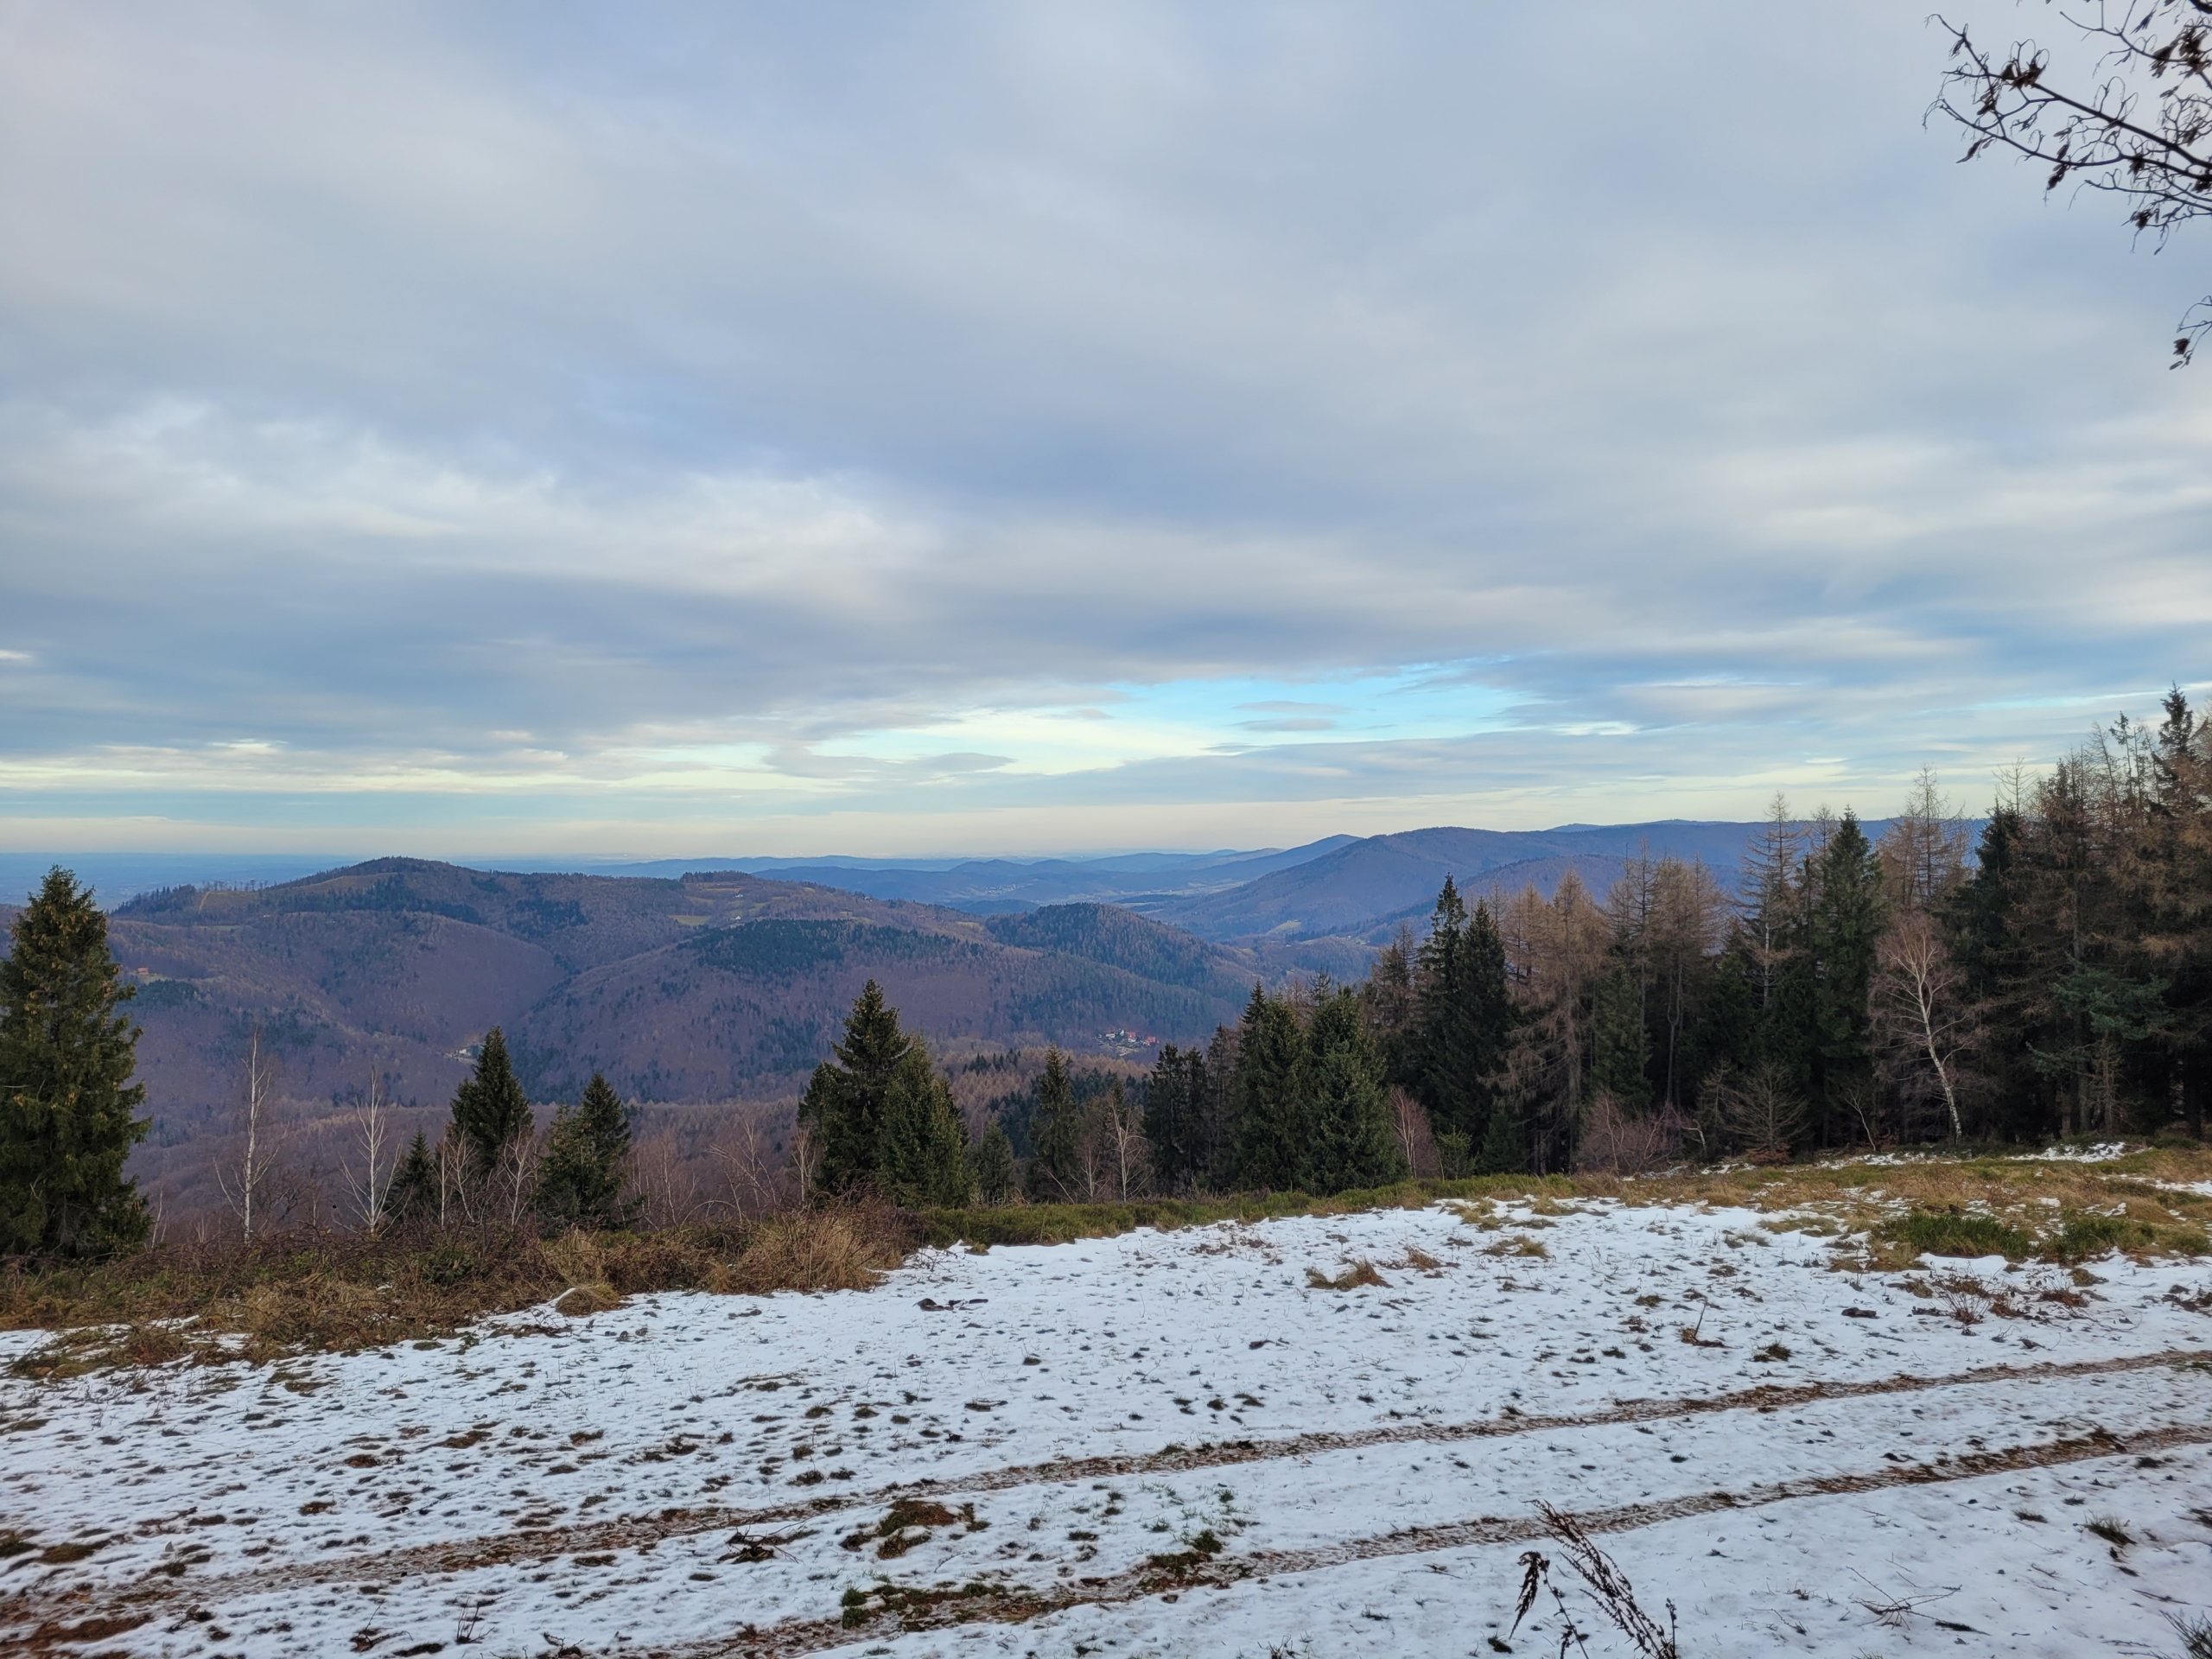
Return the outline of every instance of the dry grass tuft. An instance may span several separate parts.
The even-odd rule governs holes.
[[[1485,1248],[1483,1253],[1490,1256],[1535,1258],[1548,1259],[1548,1249],[1541,1240],[1524,1233],[1499,1238]]]
[[[103,1367],[270,1361],[299,1353],[341,1351],[449,1335],[486,1317],[511,1313],[553,1300],[572,1316],[616,1306],[626,1296],[660,1291],[706,1289],[751,1294],[867,1287],[918,1243],[919,1225],[887,1205],[853,1205],[729,1227],[687,1226],[644,1235],[574,1233],[543,1241],[531,1229],[397,1230],[377,1236],[300,1231],[238,1244],[168,1246],[113,1262],[43,1266],[19,1262],[0,1267],[0,1328],[54,1330],[56,1338],[13,1364],[17,1375],[48,1378]]]
[[[1359,1257],[1349,1267],[1332,1279],[1311,1267],[1306,1271],[1310,1288],[1346,1291],[1360,1287],[1388,1287],[1388,1283],[1371,1261]]]
[[[2110,1514],[2095,1516],[2084,1523],[2084,1529],[2105,1541],[2117,1550],[2132,1547],[2137,1541],[2121,1519]]]
[[[854,1210],[827,1210],[772,1218],[761,1224],[740,1257],[715,1273],[708,1287],[717,1291],[763,1294],[785,1289],[806,1292],[871,1287],[883,1271],[898,1264],[906,1253],[884,1215]]]
[[[579,1318],[613,1310],[622,1306],[622,1299],[611,1285],[601,1280],[573,1286],[553,1301],[554,1311],[566,1317]]]

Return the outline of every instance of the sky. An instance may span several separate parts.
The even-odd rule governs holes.
[[[2204,240],[2135,246],[2113,200],[2043,194],[2040,178],[1923,121],[1945,55],[1923,0],[1833,6],[1097,3],[198,3],[0,0],[0,849],[577,856],[1026,853],[1291,844],[1334,832],[1756,817],[1772,795],[1886,815],[1924,764],[1970,809],[2008,763],[2044,764],[2117,715],[2212,681],[2212,365],[2168,372],[2171,325],[2208,282]],[[1976,0],[1955,12],[2005,38],[2053,14]]]

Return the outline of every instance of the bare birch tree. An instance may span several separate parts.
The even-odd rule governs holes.
[[[391,1121],[391,1109],[382,1093],[380,1077],[372,1066],[365,1103],[355,1115],[356,1145],[362,1166],[357,1173],[350,1156],[341,1159],[340,1170],[355,1217],[365,1231],[378,1233],[388,1218],[390,1189],[397,1160],[396,1136]]]
[[[1402,1088],[1393,1085],[1388,1092],[1387,1102],[1394,1135],[1408,1170],[1416,1177],[1433,1176],[1440,1172],[1440,1157],[1428,1115],[1419,1101]]]
[[[456,1135],[449,1129],[436,1147],[437,1220],[441,1228],[476,1219],[472,1201],[471,1161],[467,1149]]]
[[[281,1150],[275,1116],[276,1065],[268,1049],[262,1027],[257,1022],[249,1032],[241,1106],[242,1150],[234,1166],[217,1164],[218,1185],[241,1224],[243,1239],[250,1243],[256,1233],[257,1201],[262,1198]]]
[[[796,1126],[790,1140],[790,1158],[798,1200],[804,1204],[816,1191],[823,1154],[820,1135],[810,1125],[802,1120]]]
[[[511,1137],[500,1147],[491,1168],[483,1174],[484,1198],[489,1212],[510,1226],[519,1224],[531,1211],[536,1195],[540,1141],[534,1134],[525,1133]]]
[[[771,1138],[760,1112],[740,1108],[734,1115],[734,1120],[709,1147],[709,1154],[721,1171],[729,1207],[739,1221],[754,1219],[783,1208],[785,1171],[772,1159]]]
[[[1145,1187],[1149,1166],[1149,1147],[1143,1135],[1141,1115],[1126,1100],[1117,1077],[1107,1100],[1102,1127],[1102,1156],[1113,1181],[1117,1198],[1124,1202]]]
[[[1900,913],[1878,944],[1872,998],[1875,1034],[1884,1051],[1885,1063],[1903,1096],[1941,1102],[1953,1139],[1964,1134],[1959,1102],[1962,1054],[1972,1049],[1976,1035],[1973,1011],[1963,995],[1963,980],[1933,918],[1923,910]]]

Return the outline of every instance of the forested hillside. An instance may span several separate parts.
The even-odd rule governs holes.
[[[888,986],[932,1040],[1096,1044],[1102,1030],[1122,1027],[1174,1038],[1204,1033],[1233,1014],[1255,964],[1134,916],[1086,906],[1067,918],[1040,910],[1001,937],[975,916],[728,872],[682,880],[486,873],[416,861],[385,860],[254,892],[174,889],[133,900],[110,917],[111,946],[138,993],[129,1009],[145,1031],[137,1052],[158,1147],[226,1124],[236,1103],[245,1040],[257,1025],[281,1068],[283,1095],[311,1114],[356,1101],[373,1077],[389,1099],[441,1106],[468,1070],[473,1046],[494,1024],[508,1028],[524,1083],[539,1099],[571,1098],[596,1069],[635,1100],[699,1102],[791,1094],[826,1049],[847,1003],[871,976]]]

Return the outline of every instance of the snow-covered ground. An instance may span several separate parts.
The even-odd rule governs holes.
[[[0,1524],[29,1540],[0,1562],[0,1646],[134,1654],[486,1654],[1298,1655],[1554,1653],[1560,1618],[1549,1596],[1509,1636],[1523,1552],[1542,1549],[1594,1654],[1626,1652],[1541,1533],[1540,1501],[1581,1518],[1656,1611],[1676,1605],[1684,1651],[1696,1656],[2177,1653],[2166,1615],[2212,1611],[2212,1269],[2103,1262],[2088,1286],[2059,1269],[1933,1262],[1921,1274],[1853,1275],[1822,1237],[1768,1230],[1748,1211],[1586,1204],[1548,1216],[1512,1205],[1480,1228],[1451,1208],[1207,1228],[1051,1247],[926,1252],[872,1292],[764,1299],[667,1294],[575,1322],[541,1312],[463,1338],[340,1358],[0,1382]],[[1337,1291],[1308,1283],[1364,1258],[1386,1282]],[[37,1344],[25,1332],[0,1338],[0,1358]]]

